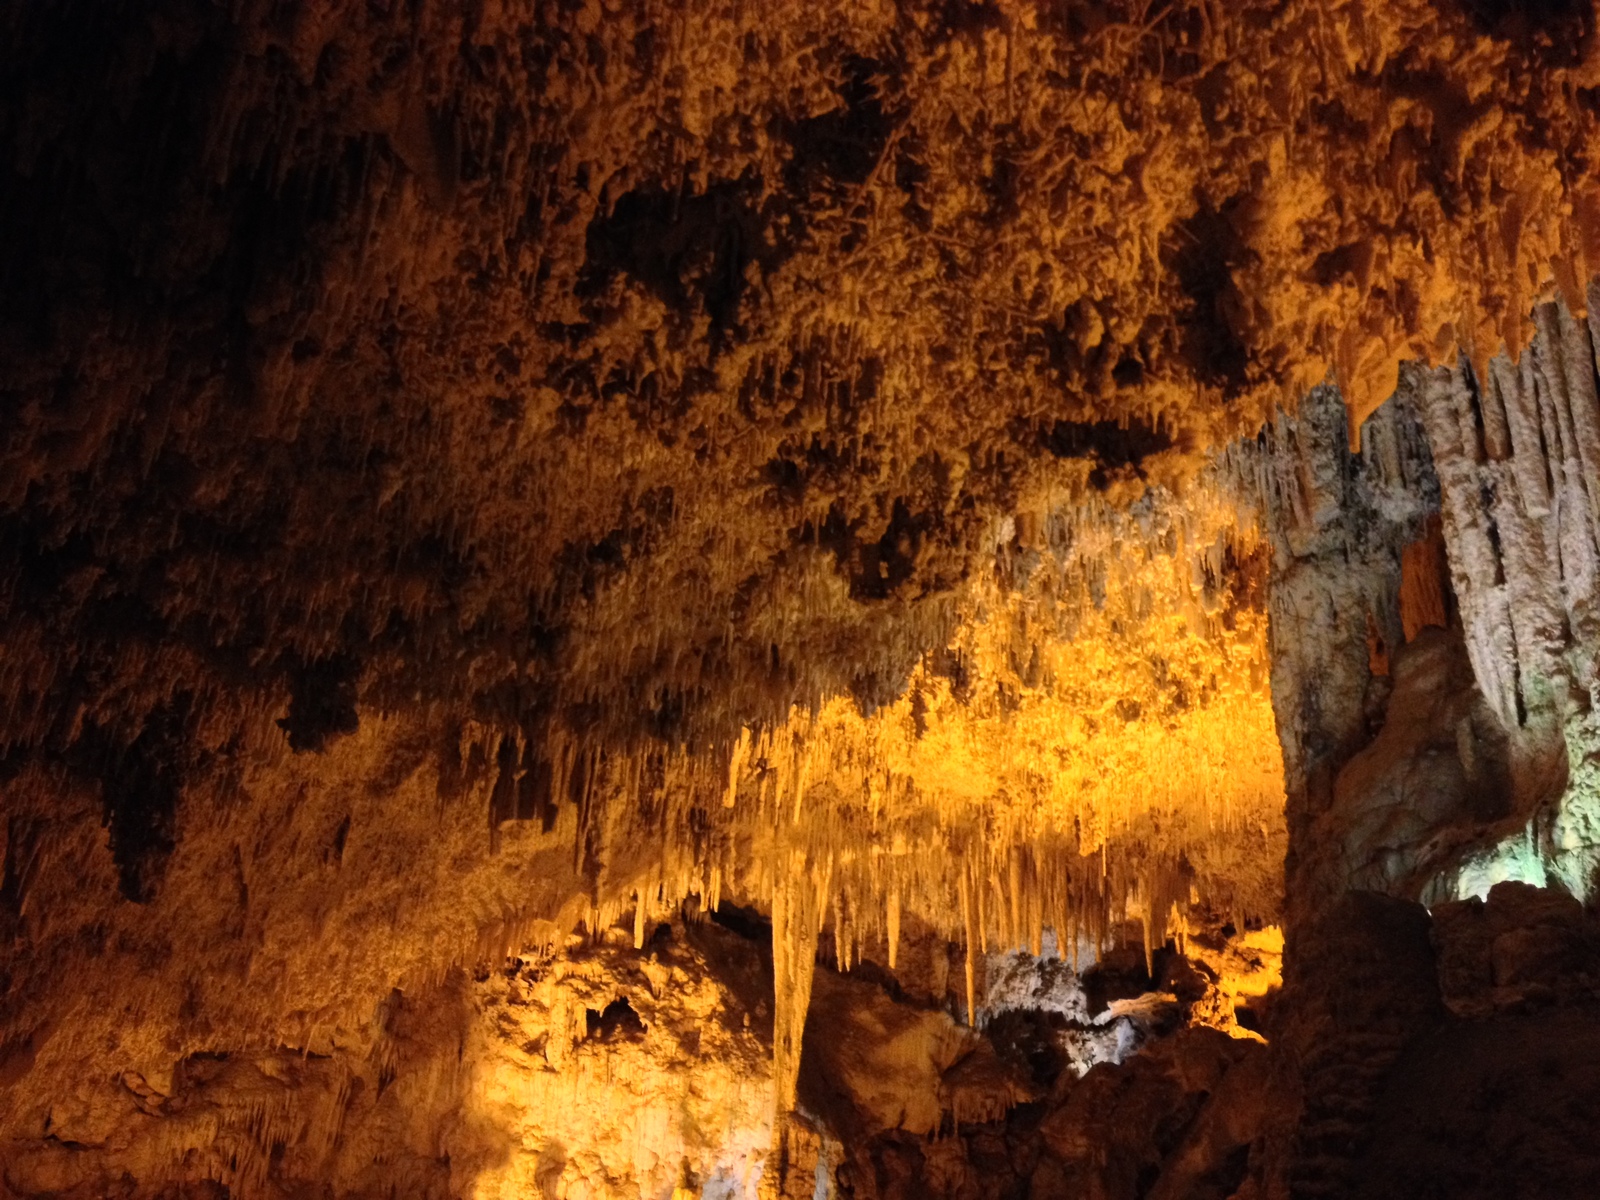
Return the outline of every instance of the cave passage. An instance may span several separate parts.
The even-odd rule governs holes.
[[[1352,1200],[1600,1195],[1591,1117],[1600,1077],[1600,565],[1600,45],[1594,0],[291,0],[64,0],[0,5],[0,1200],[612,1200]]]

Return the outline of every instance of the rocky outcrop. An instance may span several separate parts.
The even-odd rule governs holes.
[[[1364,1199],[1459,1196],[1475,1200],[1512,1194],[1548,1200],[1589,1194],[1600,1174],[1587,1114],[1600,1096],[1600,1042],[1593,1033],[1600,1007],[1600,923],[1568,894],[1507,881],[1492,888],[1486,902],[1475,898],[1435,907],[1432,926],[1440,993],[1450,1017],[1411,1041],[1389,1069],[1373,1095],[1368,1138],[1350,1167],[1348,1196]]]
[[[1537,310],[1538,335],[1518,362],[1497,356],[1487,375],[1443,368],[1428,375],[1416,392],[1441,481],[1444,528],[1465,636],[1479,684],[1510,738],[1519,826],[1462,868],[1457,890],[1481,895],[1499,878],[1521,878],[1542,885],[1547,879],[1582,897],[1590,894],[1600,843],[1600,827],[1592,810],[1600,739],[1596,718],[1596,664],[1600,659],[1600,626],[1596,566],[1600,524],[1593,495],[1600,466],[1600,417],[1590,324],[1563,305],[1549,302]]]
[[[1349,450],[1338,391],[1326,387],[1312,391],[1293,416],[1281,415],[1244,462],[1255,471],[1273,553],[1273,571],[1267,599],[1272,621],[1272,689],[1284,759],[1290,841],[1286,872],[1286,894],[1292,923],[1308,916],[1316,904],[1333,896],[1318,881],[1323,869],[1306,861],[1329,839],[1312,828],[1334,806],[1337,775],[1381,728],[1392,684],[1390,657],[1404,644],[1406,623],[1402,607],[1405,549],[1423,538],[1437,503],[1437,485],[1426,440],[1409,406],[1391,402],[1366,423],[1360,452]]]
[[[1415,1039],[1436,1026],[1444,1016],[1426,910],[1417,904],[1368,892],[1345,893],[1296,935],[1286,962],[1284,993],[1278,1009],[1284,1017],[1272,1032],[1280,1104],[1288,1110],[1275,1112],[1274,1140],[1287,1136],[1291,1144],[1267,1144],[1263,1160],[1266,1194],[1303,1197],[1344,1196],[1356,1177],[1355,1163],[1372,1133],[1377,1098],[1400,1056]]]
[[[1030,1196],[1091,1196],[1120,1200],[1143,1196],[1229,1197],[1244,1179],[1250,1143],[1259,1132],[1264,1112],[1247,1101],[1254,1061],[1266,1052],[1259,1044],[1231,1038],[1217,1031],[1196,1027],[1154,1044],[1119,1068],[1098,1066],[1071,1088],[1064,1105],[1042,1122],[1040,1129],[1048,1153],[1034,1173]]]
[[[1551,1199],[1589,1194],[1600,1175],[1586,1114],[1600,1076],[1600,1045],[1592,1035],[1600,976],[1600,925],[1575,899],[1558,891],[1507,881],[1493,888],[1486,903],[1475,898],[1436,906],[1431,915],[1421,905],[1372,893],[1347,893],[1296,935],[1261,1085],[1271,1111],[1252,1152],[1250,1179],[1239,1196],[1376,1198],[1521,1195]]]
[[[1497,831],[1515,823],[1509,746],[1505,730],[1479,690],[1459,632],[1429,626],[1389,657],[1390,692],[1381,729],[1336,775],[1331,806],[1318,815],[1309,832],[1304,861],[1308,887],[1325,898],[1353,889],[1431,900],[1449,892],[1446,880],[1464,855],[1493,840]]]
[[[1315,396],[1265,438],[1267,519],[1276,557],[1272,593],[1275,704],[1284,743],[1290,831],[1286,988],[1274,1011],[1271,1088],[1278,1100],[1251,1175],[1266,1196],[1447,1195],[1423,1170],[1395,1166],[1410,1137],[1458,1138],[1440,1101],[1421,1105],[1413,1122],[1394,1106],[1415,1103],[1430,1047],[1468,1045],[1494,1035],[1457,1019],[1492,1020],[1512,1011],[1529,1026],[1508,1036],[1537,1042],[1529,1003],[1588,1003],[1586,922],[1579,901],[1557,893],[1496,889],[1490,902],[1443,903],[1433,924],[1437,970],[1425,911],[1376,894],[1440,904],[1508,878],[1555,882],[1584,897],[1590,704],[1576,683],[1595,656],[1586,629],[1589,526],[1579,430],[1595,391],[1587,331],[1561,307],[1540,309],[1540,334],[1516,366],[1498,357],[1482,375],[1469,368],[1403,371],[1401,389],[1365,428],[1359,454],[1342,444],[1327,397]],[[1559,1134],[1565,1161],[1521,1165],[1530,1194],[1562,1195],[1588,1168]],[[1503,1055],[1484,1077],[1515,1069]]]
[[[1435,907],[1433,937],[1437,949],[1443,1001],[1452,1013],[1465,1019],[1480,1019],[1499,1014],[1538,1011],[1549,1006],[1576,1007],[1600,1002],[1600,918],[1564,892],[1507,880],[1492,887],[1486,902],[1475,897]]]
[[[1085,1196],[1111,1200],[1138,1200],[1145,1197],[1229,1197],[1245,1178],[1251,1146],[1266,1124],[1265,1046],[1205,1028],[1192,1028],[1157,1039],[1119,1065],[1106,1061],[1080,1078],[1071,1070],[1058,1076],[1054,1086],[1026,1094],[1040,1082],[1023,1062],[981,1040],[945,1077],[944,1096],[954,1096],[956,1087],[981,1088],[1001,1106],[975,1120],[957,1120],[957,1109],[947,1109],[937,1137],[917,1137],[904,1130],[887,1130],[865,1138],[847,1130],[827,1177],[832,1195],[889,1200],[935,1197],[944,1200],[988,1200],[1002,1196],[1056,1200]]]
[[[1433,900],[1484,893],[1499,879],[1553,880],[1580,897],[1589,893],[1591,774],[1599,743],[1590,684],[1600,652],[1594,607],[1595,520],[1589,499],[1592,428],[1600,424],[1589,327],[1559,303],[1538,308],[1538,333],[1516,363],[1501,355],[1482,366],[1404,370],[1396,396],[1366,424],[1359,455],[1341,445],[1331,396],[1313,394],[1293,419],[1283,417],[1261,448],[1266,520],[1275,551],[1272,589],[1274,698],[1284,745],[1291,834],[1289,904],[1315,906],[1354,886]]]
[[[787,1166],[791,1177],[805,1181],[782,1194],[809,1195],[810,1180],[826,1180],[826,1194],[875,1200],[1104,1197],[1113,1198],[1227,1196],[1244,1180],[1253,1145],[1267,1125],[1267,1047],[1234,1023],[1233,998],[1268,985],[1271,938],[1197,930],[1191,940],[1208,944],[1191,960],[1170,945],[1154,954],[1158,975],[1151,977],[1136,939],[1091,967],[1086,953],[1077,971],[1050,948],[1042,959],[1017,951],[984,960],[985,1019],[978,1030],[955,1025],[944,1012],[871,968],[846,974],[817,971],[799,1091],[803,1131],[790,1141],[819,1148]],[[1209,963],[1251,967],[1220,981]],[[1233,1035],[1207,1025],[1225,1006]]]
[[[771,965],[756,946],[709,923],[660,925],[644,951],[634,951],[627,930],[609,930],[593,941],[576,936],[562,950],[453,970],[432,985],[391,993],[368,1028],[334,1028],[308,1046],[189,1053],[167,1074],[78,1079],[70,1092],[52,1091],[50,1108],[30,1137],[13,1122],[0,1155],[0,1177],[7,1196],[75,1198],[169,1196],[403,1195],[416,1198],[653,1195],[689,1185],[696,1196],[755,1197],[772,1140]]]

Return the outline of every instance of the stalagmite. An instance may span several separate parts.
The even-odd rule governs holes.
[[[978,939],[974,921],[973,906],[971,900],[968,870],[963,869],[958,876],[962,917],[964,926],[965,964],[966,1020],[969,1027],[977,1024],[976,1009],[975,957],[978,952],[977,945]]]

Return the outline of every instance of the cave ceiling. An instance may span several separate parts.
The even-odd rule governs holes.
[[[8,16],[6,216],[6,297],[3,456],[10,745],[67,744],[89,723],[128,738],[155,708],[293,703],[286,727],[297,748],[314,749],[352,720],[351,705],[436,707],[483,718],[699,743],[845,691],[881,703],[943,634],[1008,516],[1025,541],[1049,511],[1180,486],[1212,451],[1335,370],[1356,414],[1390,392],[1397,359],[1515,349],[1540,286],[1586,276],[1591,192],[1577,184],[1593,138],[1588,24],[1559,5],[1275,4],[412,4],[82,6],[73,21],[28,8]]]

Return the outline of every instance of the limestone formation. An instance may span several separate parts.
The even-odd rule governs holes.
[[[1600,812],[1600,312],[1600,14],[1591,0],[151,0],[0,5],[0,1195],[24,1197],[876,1197],[1285,1200],[1341,1195],[1585,1194],[1600,1182],[1577,1112],[1594,1095]]]

